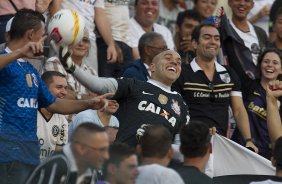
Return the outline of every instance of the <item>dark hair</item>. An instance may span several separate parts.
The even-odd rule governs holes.
[[[63,74],[57,71],[47,71],[43,73],[41,77],[41,78],[48,87],[53,81],[53,77],[57,76],[58,77],[66,78],[67,77]]]
[[[36,31],[40,29],[42,25],[41,26],[41,22],[45,22],[45,20],[44,16],[40,13],[36,11],[29,9],[21,9],[16,13],[11,25],[10,34],[10,39],[13,40],[22,38],[26,32],[27,31],[31,29],[33,29]]]
[[[76,142],[80,142],[80,140],[84,138],[85,139],[89,133],[90,134],[97,133],[106,132],[105,128],[100,126],[93,123],[88,122],[84,122],[82,123],[77,127],[75,129],[72,135],[71,140],[72,141]]]
[[[171,147],[173,137],[172,136],[168,129],[162,125],[152,125],[147,127],[143,135],[140,140],[140,145],[142,149],[142,154],[141,152],[142,157],[148,157],[163,158],[168,152]]]
[[[282,7],[279,7],[275,15],[275,18],[273,22],[275,24],[278,17],[279,16],[282,14]]]
[[[106,161],[105,162],[103,168],[103,173],[104,177],[108,177],[106,176],[108,175],[107,168],[109,164],[113,164],[117,166],[125,159],[133,155],[137,155],[135,149],[124,143],[123,143],[116,142],[112,144],[109,149],[109,159]]]
[[[278,55],[280,59],[281,66],[282,68],[282,56],[281,51],[277,50],[279,49],[273,48],[265,48],[267,49],[263,49],[259,55],[257,61],[257,68],[258,72],[260,75],[261,78],[261,64],[264,58],[267,53],[271,53],[272,52]],[[277,77],[282,79],[281,76],[279,76]]]
[[[140,38],[138,44],[138,50],[141,56],[144,51],[145,46],[151,45],[155,40],[159,38],[163,38],[164,37],[160,34],[155,32],[146,32],[148,33],[144,33]]]
[[[197,11],[193,10],[186,10],[182,12],[179,12],[179,13],[176,20],[176,24],[180,27],[183,23],[185,19],[191,19],[199,22],[200,23],[201,23],[201,19],[200,15]]]
[[[201,33],[201,29],[204,27],[212,27],[216,29],[218,28],[213,24],[215,23],[208,22],[206,23],[201,23],[200,25],[196,26],[192,32],[191,37],[192,37],[192,41],[195,40],[198,44],[199,40],[200,34]]]
[[[280,137],[276,140],[275,145],[273,152],[273,157],[276,161],[276,169],[278,170],[282,170],[282,136]]]
[[[210,142],[211,136],[209,131],[209,127],[205,123],[198,121],[190,121],[188,125],[183,126],[180,132],[181,150],[182,154],[186,157],[191,158],[200,157],[204,156],[207,152],[208,146]]]

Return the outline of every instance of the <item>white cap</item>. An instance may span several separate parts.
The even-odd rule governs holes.
[[[9,32],[11,29],[11,25],[13,21],[14,17],[13,17],[10,19],[9,20],[6,25],[6,32]]]

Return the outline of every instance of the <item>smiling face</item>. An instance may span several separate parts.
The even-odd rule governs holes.
[[[150,65],[150,69],[152,73],[152,79],[156,80],[168,86],[171,86],[173,82],[175,82],[178,78],[180,74],[181,70],[181,59],[180,55],[176,52],[172,50],[167,50],[157,55],[153,60],[152,64]]]
[[[89,37],[89,33],[86,31],[85,30],[84,35],[82,39],[79,43],[74,46],[73,45],[72,52],[73,52],[72,54],[73,56],[82,58],[88,54],[90,43]]]
[[[154,21],[155,23],[159,15],[159,1],[157,0],[138,0],[137,4],[135,6],[135,18],[138,23],[143,27],[153,26]]]
[[[217,55],[219,51],[220,47],[220,38],[218,30],[214,27],[208,26],[203,26],[200,31],[200,33],[198,41],[193,40],[193,44],[195,45],[197,56],[205,60],[210,60],[214,59]]]
[[[198,11],[202,18],[203,17],[205,19],[211,16],[212,16],[213,13],[216,8],[217,2],[217,0],[197,0],[195,5],[195,9]]]
[[[52,81],[48,86],[48,88],[52,94],[53,95],[59,98],[64,98],[67,94],[67,88],[68,86],[66,78],[58,76],[53,76]]]
[[[281,74],[282,69],[280,68],[282,67],[280,57],[274,52],[269,52],[265,54],[262,60],[260,65],[261,73],[261,77],[263,80],[267,80],[269,81],[277,79],[278,75]]]
[[[239,20],[245,20],[251,9],[253,8],[254,4],[253,0],[228,0],[228,4],[230,7],[232,11],[232,17]]]

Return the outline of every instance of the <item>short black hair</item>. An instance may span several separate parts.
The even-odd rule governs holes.
[[[21,39],[24,35],[29,29],[34,29],[35,31],[39,30],[42,26],[41,22],[45,22],[45,20],[44,16],[40,13],[31,9],[22,9],[18,11],[17,11],[12,22],[10,32],[10,39],[12,40]]]
[[[196,26],[192,32],[191,37],[192,37],[192,41],[195,40],[198,44],[199,40],[200,34],[202,28],[205,27],[213,27],[217,29],[217,28],[214,23],[208,22],[206,23],[201,23],[200,25]]]
[[[67,77],[63,74],[57,71],[47,71],[43,73],[41,77],[41,78],[48,87],[53,81],[53,77],[57,76],[58,77],[66,78]]]
[[[105,132],[106,134],[106,130],[105,128],[90,122],[83,122],[77,127],[75,129],[72,135],[71,140],[71,141],[76,142],[80,142],[82,138],[83,139],[87,139],[87,135],[90,134],[101,133]]]
[[[112,144],[109,149],[109,159],[104,162],[103,170],[103,174],[105,178],[106,178],[108,174],[107,169],[107,168],[109,164],[113,164],[117,166],[125,159],[133,155],[135,155],[137,156],[135,149],[124,143],[123,143],[116,142]]]
[[[141,152],[142,157],[146,157],[163,158],[168,152],[171,147],[173,137],[172,135],[167,128],[162,125],[151,125],[146,128],[146,129],[143,136],[142,136],[140,140]]]
[[[183,23],[185,19],[191,19],[199,22],[200,23],[201,23],[201,19],[200,15],[197,11],[193,10],[186,10],[182,12],[179,12],[176,20],[176,24],[180,27]]]
[[[186,157],[191,158],[200,157],[204,156],[207,152],[211,137],[208,125],[200,121],[190,121],[188,125],[183,126],[180,132],[181,150],[182,154]]]

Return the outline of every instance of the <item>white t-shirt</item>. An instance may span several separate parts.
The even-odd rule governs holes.
[[[70,138],[75,128],[79,126],[80,124],[84,122],[88,122],[96,124],[100,126],[104,127],[103,123],[100,120],[96,110],[89,109],[84,111],[83,111],[79,113],[74,117],[72,122],[70,124],[68,130],[69,136]],[[119,123],[118,119],[114,116],[112,115],[109,122],[109,126],[114,127],[119,127]]]
[[[129,22],[129,24],[130,46],[133,48],[137,48],[139,40],[141,37],[145,32],[141,26],[135,19],[136,18],[131,18]],[[169,49],[174,49],[174,44],[171,32],[165,27],[156,23],[154,23],[153,26],[154,32],[156,32],[162,35],[164,38]]]
[[[266,6],[270,9],[274,1],[275,0],[254,0],[254,6],[250,11],[247,17],[249,19],[258,14],[258,13],[262,8]],[[269,16],[265,16],[265,17],[259,19],[253,24],[260,27],[265,30],[265,31],[268,35],[269,23],[268,24],[269,20]]]
[[[252,54],[253,62],[256,66],[257,64],[257,60],[260,50],[260,48],[258,38],[253,26],[251,23],[247,22],[249,27],[250,32],[243,32],[236,27],[232,21],[231,19],[230,22],[231,25],[239,36],[241,37],[244,42],[245,46],[250,50]]]
[[[37,117],[37,134],[40,146],[40,160],[42,160],[51,155],[55,152],[56,145],[61,146],[62,146],[68,142],[68,123],[64,115],[57,114],[53,114],[53,115],[49,121],[48,122],[38,110]]]
[[[63,9],[71,9],[76,10],[83,18],[84,16],[86,28],[88,29],[90,39],[96,40],[94,39],[96,38],[94,33],[95,25],[94,23],[95,15],[94,7],[99,8],[104,8],[104,0],[89,0],[85,1],[77,0],[63,0],[62,5],[61,5]]]
[[[123,42],[127,44],[129,44],[129,11],[128,6],[129,0],[114,0],[116,1],[108,0],[111,2],[107,2],[109,1],[107,0],[105,2],[105,12],[111,26],[112,31],[112,35],[114,40]]]
[[[172,35],[176,34],[175,33],[175,26],[177,17],[179,13],[179,12],[184,11],[184,9],[178,6],[177,6],[171,10],[170,10],[164,6],[163,1],[164,0],[160,0],[159,3],[159,17],[157,23],[166,27],[171,31]]]
[[[170,168],[165,167],[157,164],[149,164],[151,165],[147,165],[139,166],[138,168],[139,174],[136,180],[136,184],[184,184],[184,182],[179,174],[174,170]]]

